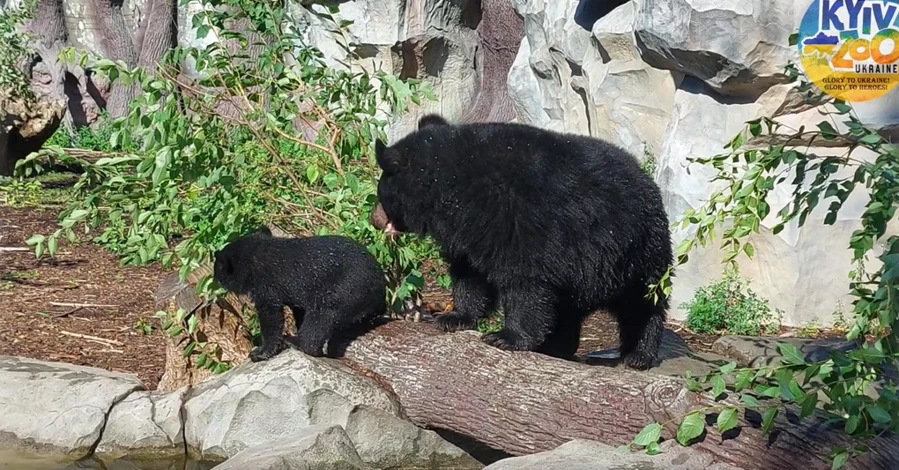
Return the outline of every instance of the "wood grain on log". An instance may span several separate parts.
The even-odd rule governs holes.
[[[710,399],[687,390],[677,378],[618,368],[592,366],[557,359],[534,353],[508,352],[485,345],[473,331],[442,335],[429,325],[395,322],[380,327],[353,342],[346,350],[345,359],[356,367],[370,371],[390,383],[410,419],[420,426],[454,431],[515,455],[528,454],[552,449],[573,438],[591,439],[612,445],[628,444],[645,425],[654,421],[669,422],[663,435],[671,439],[678,423],[673,420],[692,410],[713,404]],[[714,455],[717,461],[729,463],[746,469],[793,469],[799,463],[810,469],[829,469],[831,464],[828,454],[832,448],[852,445],[841,430],[825,426],[813,417],[800,421],[793,416],[779,417],[772,435],[763,436],[757,422],[748,422],[741,413],[740,428],[727,432],[725,440],[709,425],[705,437],[693,445],[696,449]],[[870,469],[899,469],[899,447],[894,439],[880,438],[866,442],[871,450],[850,462],[847,468]]]

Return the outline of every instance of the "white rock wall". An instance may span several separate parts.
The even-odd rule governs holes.
[[[708,182],[715,172],[697,165],[686,166],[688,158],[716,155],[744,126],[744,122],[763,116],[775,116],[794,127],[815,125],[822,119],[818,109],[805,109],[789,85],[780,84],[785,63],[796,58],[795,47],[788,45],[789,35],[796,31],[808,0],[632,0],[599,19],[589,32],[573,22],[577,0],[513,0],[517,11],[525,18],[526,34],[507,82],[522,121],[553,129],[591,135],[610,140],[639,156],[649,153],[657,160],[656,176],[671,220],[679,220],[686,209],[700,207],[715,188]],[[800,326],[814,319],[825,325],[832,323],[834,310],[851,311],[847,274],[852,270],[848,239],[858,226],[866,198],[857,194],[847,202],[834,226],[823,226],[827,203],[821,205],[801,230],[795,222],[777,235],[769,233],[775,222],[769,217],[759,236],[754,236],[755,258],[740,260],[741,272],[752,281],[751,287],[783,312],[783,323]],[[692,252],[689,262],[675,273],[671,316],[685,318],[681,304],[693,297],[695,289],[721,277],[721,255],[716,246]],[[899,92],[894,91],[887,97],[855,106],[861,119],[875,127],[894,131],[899,123]],[[772,213],[787,203],[792,188],[780,187]],[[843,153],[844,149],[814,149],[822,155]],[[676,229],[673,239],[676,245],[689,234]]]

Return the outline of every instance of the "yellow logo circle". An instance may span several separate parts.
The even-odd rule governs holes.
[[[805,14],[799,29],[798,44],[802,68],[808,79],[826,93],[838,99],[848,102],[863,102],[882,97],[899,84],[899,0],[814,0]]]

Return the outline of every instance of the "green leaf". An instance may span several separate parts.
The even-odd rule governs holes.
[[[778,343],[778,349],[784,360],[787,364],[796,365],[802,365],[806,364],[806,363],[802,354],[796,347],[790,344],[786,343]]]
[[[646,454],[649,455],[657,455],[661,453],[661,449],[659,443],[657,442],[653,442],[646,446]]]
[[[639,434],[633,439],[632,444],[645,447],[650,445],[652,443],[656,443],[660,439],[662,427],[660,423],[651,423],[643,428]]]
[[[741,397],[741,401],[749,407],[753,408],[757,408],[761,405],[758,401],[754,396],[746,394],[742,394]]]
[[[313,164],[307,167],[306,172],[306,177],[310,184],[314,184],[318,179],[320,175],[318,167]]]
[[[711,395],[713,399],[716,399],[723,394],[726,388],[725,382],[722,376],[718,375],[714,375],[710,380],[712,387]]]
[[[771,430],[774,424],[774,420],[778,414],[779,408],[770,408],[764,412],[762,419],[762,431],[764,435],[767,435]]]
[[[736,362],[732,361],[724,365],[719,367],[719,371],[723,374],[729,374],[735,370],[737,365]]]
[[[727,431],[736,427],[738,421],[737,416],[737,409],[732,407],[726,408],[720,412],[718,416],[716,425],[719,432],[724,433]]]
[[[860,142],[864,144],[872,145],[876,144],[881,143],[883,139],[880,135],[871,133],[873,134],[868,134],[859,139]]]
[[[677,431],[676,438],[677,442],[684,446],[688,445],[690,441],[700,436],[705,428],[705,422],[699,412],[692,412],[686,416],[680,425]]]
[[[33,246],[38,245],[43,243],[45,239],[45,236],[41,235],[34,235],[25,241],[26,245],[31,246]]]
[[[817,124],[823,138],[827,140],[831,140],[835,138],[838,134],[837,132],[830,123],[826,121],[823,121]]]
[[[871,418],[876,422],[880,424],[885,424],[890,423],[891,419],[892,419],[889,413],[881,407],[877,405],[869,406],[865,408]]]
[[[805,397],[801,402],[801,419],[811,415],[814,411],[816,407],[818,399],[816,393],[808,393]]]
[[[832,470],[836,470],[842,468],[848,460],[849,456],[848,452],[842,448],[834,454],[833,459],[832,466]]]
[[[857,430],[860,419],[860,414],[855,414],[850,416],[846,421],[844,427],[844,431],[848,434],[853,434]]]
[[[55,256],[56,253],[58,248],[58,241],[57,237],[53,236],[48,239],[47,247],[48,253],[51,257]]]

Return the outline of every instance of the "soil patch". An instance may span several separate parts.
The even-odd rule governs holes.
[[[153,296],[162,274],[159,267],[122,267],[114,255],[87,240],[77,245],[61,239],[56,259],[37,260],[32,251],[0,251],[0,346],[0,355],[11,355],[97,367],[137,375],[149,389],[154,389],[162,374],[164,362],[164,340],[155,328]],[[15,208],[0,205],[0,248],[26,248],[25,241],[35,234],[49,234],[57,229],[57,209]]]

